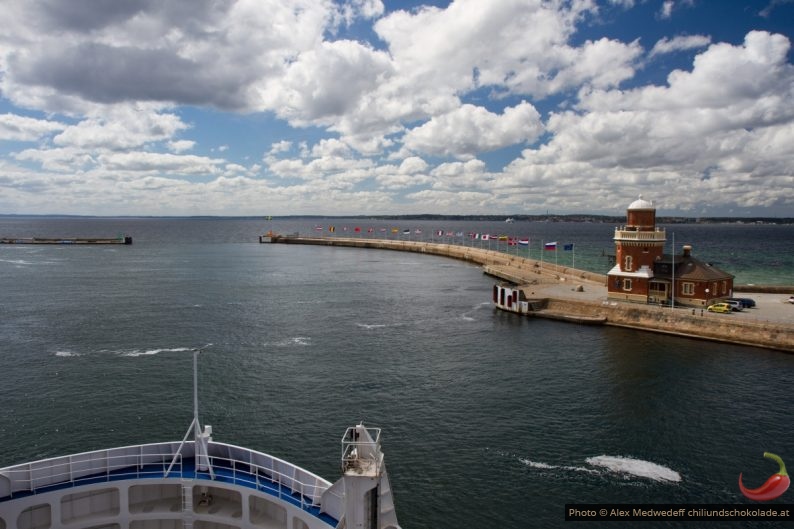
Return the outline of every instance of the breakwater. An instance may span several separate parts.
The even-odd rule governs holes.
[[[379,249],[414,252],[453,258],[481,265],[487,274],[515,283],[533,283],[563,276],[590,283],[605,284],[607,276],[599,274],[512,255],[497,251],[451,244],[416,241],[409,241],[382,239],[308,237],[275,235],[260,240],[264,242],[290,244],[304,244]]]
[[[606,299],[606,275],[599,274],[512,255],[501,252],[458,245],[427,242],[361,238],[280,236],[274,235],[266,240],[272,243],[321,245],[415,252],[458,259],[482,266],[485,273],[501,280],[520,285],[535,309],[529,315],[571,321],[580,319],[584,321],[603,320],[602,324],[648,331],[794,352],[794,324],[789,322],[740,320],[726,315],[714,315],[698,309],[682,308],[671,309],[652,306],[618,302]],[[768,292],[789,291],[784,287],[772,287]],[[744,292],[754,292],[749,288]]]
[[[0,238],[0,244],[38,244],[42,245],[63,244],[88,245],[119,244],[128,245],[132,244],[132,236],[120,236],[115,238],[75,238],[71,237],[63,238],[41,238],[37,237],[19,238],[8,237]]]

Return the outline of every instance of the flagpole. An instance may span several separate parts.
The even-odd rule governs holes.
[[[540,269],[542,273],[543,267],[543,258],[545,241],[543,239],[541,243],[540,256]]]

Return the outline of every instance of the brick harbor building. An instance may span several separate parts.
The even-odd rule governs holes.
[[[732,296],[734,276],[695,258],[691,254],[692,248],[688,245],[682,246],[682,254],[665,254],[666,234],[664,229],[656,226],[656,209],[652,202],[640,198],[628,206],[626,226],[616,228],[614,237],[616,264],[609,272],[607,282],[609,299],[642,303],[674,304],[695,307],[703,307]]]

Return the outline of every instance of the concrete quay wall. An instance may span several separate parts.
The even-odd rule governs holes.
[[[783,325],[772,322],[741,321],[718,314],[714,314],[698,309],[678,309],[672,310],[668,307],[638,305],[608,301],[601,302],[546,298],[544,309],[535,314],[540,317],[547,311],[552,314],[565,314],[571,316],[594,317],[604,317],[606,325],[625,327],[688,337],[775,349],[794,353],[794,329],[789,325]]]

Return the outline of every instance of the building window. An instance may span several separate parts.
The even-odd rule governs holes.
[[[721,286],[722,284],[722,293],[723,295],[727,294],[727,283],[726,281],[722,281]]]
[[[632,280],[630,279],[624,279],[623,282],[623,290],[627,291],[631,291],[632,287]]]
[[[682,283],[682,294],[685,295],[690,295],[688,296],[694,295],[694,283],[688,282],[684,282],[686,283]]]
[[[632,271],[633,261],[633,259],[631,255],[627,255],[624,260],[624,270],[627,271]]]

